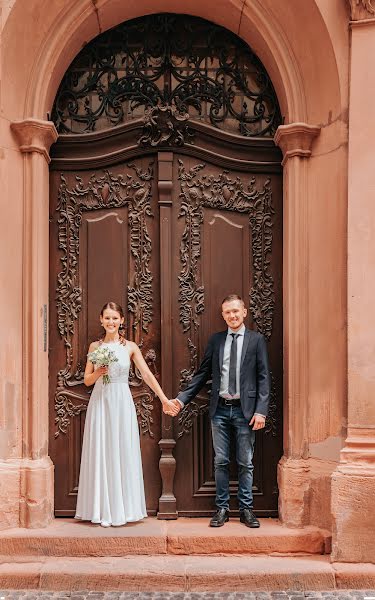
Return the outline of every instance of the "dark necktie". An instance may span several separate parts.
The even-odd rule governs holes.
[[[231,333],[232,338],[233,338],[231,346],[230,355],[229,378],[228,393],[232,396],[236,395],[237,387],[236,377],[237,365],[237,342],[238,334]]]

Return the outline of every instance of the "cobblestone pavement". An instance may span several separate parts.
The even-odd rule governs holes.
[[[118,592],[79,591],[71,592],[56,592],[33,590],[26,590],[22,591],[10,590],[0,591],[0,600],[115,600],[375,600],[375,590],[362,591],[354,590],[338,590],[325,592],[305,591],[248,592]]]

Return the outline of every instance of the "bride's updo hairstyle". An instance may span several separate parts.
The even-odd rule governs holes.
[[[102,318],[106,309],[110,309],[119,313],[121,318],[124,318],[124,313],[122,307],[118,304],[112,301],[110,302],[105,303],[101,310],[100,315]],[[126,338],[124,324],[121,324],[119,330],[119,340],[121,344],[125,345],[126,343]],[[105,337],[105,333],[103,337],[102,339],[106,338]]]

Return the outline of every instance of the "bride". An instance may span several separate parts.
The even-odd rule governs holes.
[[[174,416],[179,411],[164,394],[159,384],[147,365],[138,346],[133,342],[126,340],[120,329],[124,322],[124,314],[121,306],[113,302],[108,302],[103,307],[100,314],[100,320],[105,332],[103,339],[90,344],[89,355],[102,345],[107,346],[118,360],[107,367],[96,367],[88,358],[85,370],[84,383],[88,386],[94,386],[88,406],[84,432],[76,513],[75,518],[100,524],[104,527],[124,525],[128,522],[138,521],[147,516],[146,510],[138,424],[134,404],[128,383],[130,361],[133,360],[144,381],[160,399],[165,413]],[[109,376],[110,383],[103,382],[103,376]]]

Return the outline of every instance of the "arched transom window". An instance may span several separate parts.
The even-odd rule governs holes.
[[[246,136],[273,136],[281,120],[278,102],[272,83],[263,65],[246,43],[229,31],[205,20],[185,15],[159,14],[128,21],[102,34],[86,45],[70,66],[62,81],[53,107],[52,118],[60,133],[83,133],[115,127],[131,120],[142,118],[146,109],[160,105],[169,105],[181,112],[188,113],[190,120],[201,121],[221,129]]]

